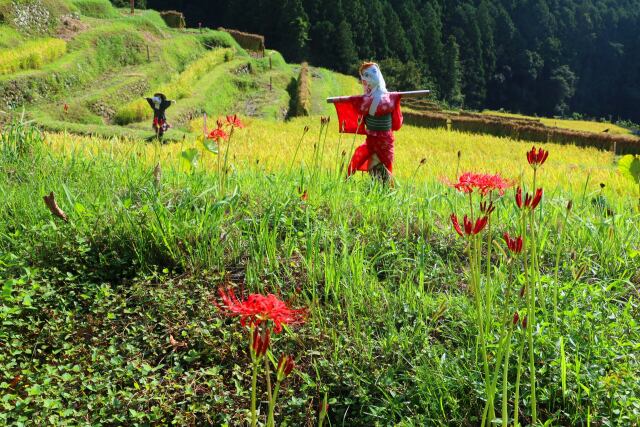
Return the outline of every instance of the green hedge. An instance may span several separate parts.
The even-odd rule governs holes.
[[[72,4],[77,7],[77,8],[81,14],[87,16],[97,18],[113,18],[119,16],[118,12],[114,8],[111,3],[107,0],[72,0]]]

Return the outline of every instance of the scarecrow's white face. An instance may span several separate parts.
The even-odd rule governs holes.
[[[386,92],[386,85],[384,79],[380,70],[375,64],[368,67],[362,72],[361,77],[362,82],[365,93],[370,93],[378,89],[382,91],[382,92]]]
[[[157,110],[160,107],[162,100],[160,97],[154,96],[152,99]]]
[[[364,70],[361,76],[363,86],[368,93],[373,90],[379,86],[379,82],[377,78],[377,74],[374,66],[370,66]]]

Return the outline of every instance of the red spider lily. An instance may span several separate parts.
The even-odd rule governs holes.
[[[513,325],[516,325],[518,322],[520,318],[519,315],[520,314],[516,311],[514,314],[513,319]]]
[[[64,103],[63,107],[64,113],[68,113],[69,107],[67,103]]]
[[[469,235],[475,235],[479,233],[483,230],[486,225],[488,221],[488,217],[486,216],[479,218],[475,221],[475,225],[466,214],[463,219],[464,229],[464,234],[457,217],[454,213],[450,217],[455,230],[460,236]]]
[[[535,196],[534,196],[531,204],[531,208],[532,210],[536,208],[540,202],[542,198],[543,194],[543,190],[542,188],[538,188],[536,191]]]
[[[534,145],[531,150],[527,152],[527,158],[528,162],[533,168],[537,168],[539,166],[543,165],[547,158],[548,158],[549,152],[544,150],[540,147],[537,151]]]
[[[274,324],[274,332],[279,333],[282,331],[282,325],[296,325],[304,323],[306,319],[307,313],[307,309],[291,309],[287,307],[286,303],[271,294],[265,296],[260,294],[252,294],[244,301],[239,300],[231,289],[225,292],[224,288],[220,288],[218,292],[223,304],[216,304],[221,310],[225,311],[227,315],[234,317],[239,316],[242,327],[246,325],[248,320],[250,325],[257,326],[264,322],[272,321]]]
[[[499,175],[479,174],[470,172],[466,172],[459,177],[458,182],[455,183],[447,182],[447,184],[453,187],[457,190],[464,193],[471,193],[475,190],[479,191],[481,195],[485,195],[493,191],[498,191],[500,195],[503,195],[505,190],[513,184]]]
[[[515,197],[518,208],[522,209],[523,207],[526,208],[535,209],[541,201],[543,194],[543,188],[538,188],[533,196],[528,193],[525,196],[524,203],[522,197],[522,189],[518,186]]]
[[[527,317],[528,316],[525,316],[522,321],[522,326],[525,330],[527,327],[527,322],[528,324]]]
[[[483,214],[488,215],[490,215],[495,209],[493,202],[491,202],[487,203],[486,201],[480,203],[480,210]]]
[[[508,233],[505,232],[503,236],[509,250],[513,253],[517,254],[521,252],[522,250],[523,244],[523,240],[521,236],[520,236],[516,238],[511,238]]]
[[[228,139],[229,135],[222,128],[218,127],[210,132],[208,136],[209,139],[213,139],[217,141],[224,140]]]
[[[277,374],[278,381],[282,381],[284,378],[288,377],[294,368],[295,364],[294,359],[290,356],[281,355],[278,363]]]
[[[270,331],[268,328],[263,339],[259,332],[259,328],[255,328],[253,334],[252,346],[251,347],[254,355],[259,358],[265,355],[267,350],[269,346],[270,338]]]
[[[232,115],[234,116],[228,115],[226,116],[226,120],[228,125],[232,127],[240,128],[244,128],[244,125],[237,116],[237,114]]]

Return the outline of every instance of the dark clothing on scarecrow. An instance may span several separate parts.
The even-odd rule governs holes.
[[[161,94],[156,94],[151,98],[145,98],[154,112],[153,123],[152,127],[156,133],[158,137],[162,137],[163,135],[170,127],[166,120],[166,116],[165,111],[172,105],[172,101],[166,99],[165,95]]]

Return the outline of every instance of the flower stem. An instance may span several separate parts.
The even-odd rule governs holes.
[[[251,398],[251,426],[256,427],[257,425],[256,397],[257,393],[257,382],[258,366],[258,362],[254,360],[253,365],[252,381]]]
[[[555,268],[554,291],[553,299],[554,307],[554,318],[557,322],[558,318],[558,299],[559,277],[559,269],[560,257],[563,246],[564,240],[564,232],[568,219],[569,211],[568,208],[565,213],[564,220],[560,227],[560,234],[558,243],[556,251]]]
[[[507,396],[508,392],[508,372],[509,362],[511,351],[511,341],[513,326],[510,326],[508,335],[506,343],[507,347],[506,352],[507,350],[504,363],[502,381],[503,381],[502,398],[502,426],[508,426],[508,400]]]
[[[275,406],[278,396],[281,381],[277,381],[274,388],[273,395],[272,399],[269,402],[268,418],[267,423],[267,427],[273,427],[275,426],[274,415]]]
[[[232,126],[229,136],[227,140],[227,147],[225,151],[224,165],[223,172],[222,198],[223,197],[225,196],[227,177],[227,172],[228,156],[230,147],[230,143],[233,133],[234,128]]]
[[[487,394],[487,400],[490,400],[490,378],[486,345],[486,338],[484,328],[484,314],[480,285],[480,270],[477,245],[478,240],[477,236],[473,236],[469,243],[469,258],[472,280],[472,289],[476,306],[477,318],[479,332],[478,339],[480,340],[483,362],[483,368],[485,383],[485,391]],[[483,416],[483,420],[482,424],[484,427],[486,413]]]
[[[264,357],[265,373],[266,380],[267,386],[267,392],[268,400],[271,401],[272,399],[272,391],[270,375],[269,363],[269,359],[266,354]]]
[[[295,163],[296,158],[302,143],[307,132],[306,130],[303,130],[303,133],[297,145],[292,159],[290,165],[289,169],[289,173],[291,173],[291,171]]]
[[[518,419],[519,415],[519,399],[520,385],[522,361],[523,354],[525,341],[523,337],[521,337],[521,342],[518,353],[517,371],[515,387],[514,413],[514,422],[513,426],[518,427],[519,425]]]
[[[528,275],[529,279],[528,282],[528,294],[529,300],[527,313],[528,317],[527,334],[528,338],[529,356],[530,384],[530,396],[531,408],[532,426],[535,426],[537,422],[536,384],[536,374],[534,348],[533,335],[533,329],[536,324],[535,316],[536,306],[536,295],[537,277],[532,277],[536,274],[535,267],[536,245],[535,236],[533,230],[533,218],[531,218],[531,238],[529,239],[531,252],[531,267],[532,271]],[[525,270],[528,268],[525,265]]]

